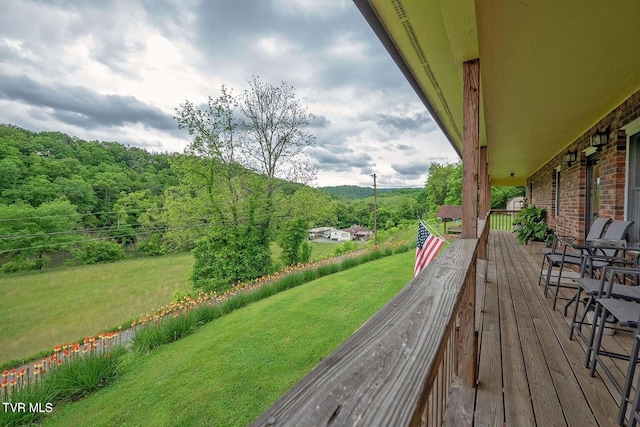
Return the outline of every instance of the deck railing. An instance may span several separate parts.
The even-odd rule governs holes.
[[[515,210],[491,210],[490,216],[491,220],[491,230],[514,231],[514,218],[515,214],[519,212]]]
[[[474,316],[475,310],[476,264],[481,245],[486,243],[489,228],[485,221],[479,221],[479,239],[457,239],[450,245],[394,298],[312,371],[253,422],[253,426],[396,426],[441,425],[444,419],[450,388],[456,375],[462,384],[472,386],[475,381],[477,357],[477,339]]]

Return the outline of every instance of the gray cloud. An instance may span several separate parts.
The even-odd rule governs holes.
[[[428,175],[431,164],[434,163],[444,164],[449,163],[449,159],[444,157],[429,157],[423,161],[404,163],[392,163],[391,165],[392,169],[403,176],[406,180],[414,180],[424,175]]]
[[[375,120],[381,128],[394,131],[414,131],[429,132],[437,129],[437,125],[427,112],[422,112],[409,116],[382,114],[378,114],[375,116]]]
[[[308,153],[315,162],[319,169],[331,171],[348,171],[357,168],[366,168],[367,170],[373,168],[375,165],[372,158],[368,154],[364,153],[343,152],[339,154],[330,151],[322,147],[312,147],[307,150]]]
[[[316,116],[309,126],[309,127],[316,128],[326,128],[330,126],[331,121],[324,116],[320,115],[321,116]]]
[[[318,2],[306,14],[299,11],[288,13],[282,2],[258,0],[235,2],[218,0],[201,2],[197,10],[195,27],[197,31],[196,43],[206,54],[202,59],[211,66],[221,66],[227,58],[243,56],[242,71],[245,76],[258,73],[267,80],[285,80],[297,87],[308,84],[318,88],[332,88],[354,84],[369,91],[380,90],[411,93],[410,87],[383,47],[375,38],[357,9],[349,2],[326,4]],[[260,42],[272,40],[274,49],[281,53],[271,55],[260,48]],[[356,21],[362,25],[353,25]]]
[[[430,165],[423,162],[417,162],[419,163],[411,162],[413,163],[397,164],[391,164],[392,169],[402,175],[408,179],[415,179],[419,177],[428,173]]]
[[[93,128],[101,126],[118,126],[139,123],[148,127],[167,131],[176,129],[176,124],[171,116],[152,106],[144,103],[132,96],[108,95],[102,95],[83,87],[59,84],[47,85],[42,84],[24,75],[20,76],[0,75],[0,98],[19,101],[35,107],[47,107],[55,110],[51,115],[66,123],[89,128]]]
[[[413,147],[405,144],[398,144],[394,147],[397,151],[410,152],[416,151],[417,150]]]
[[[27,0],[2,3],[0,17],[0,115],[6,121],[28,129],[61,131],[85,139],[106,139],[159,151],[181,151],[190,140],[171,117],[171,109],[187,99],[199,105],[209,95],[217,97],[222,84],[240,94],[252,74],[276,86],[283,80],[292,85],[316,119],[306,130],[315,135],[317,146],[309,151],[319,169],[319,182],[371,185],[369,174],[377,170],[384,182],[396,186],[421,184],[422,177],[411,183],[411,166],[404,163],[423,154],[427,143],[446,140],[434,135],[422,136],[437,129],[378,39],[350,0],[297,1],[287,0],[141,0],[137,2],[66,0]],[[456,157],[452,149],[429,145],[429,154],[442,157],[442,164]]]

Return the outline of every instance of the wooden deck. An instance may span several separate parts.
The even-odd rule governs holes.
[[[474,396],[463,397],[459,407],[469,407],[468,398],[474,399],[473,410],[466,413],[475,426],[615,426],[619,396],[605,375],[592,377],[584,366],[585,352],[584,345],[579,339],[569,340],[569,325],[561,310],[565,301],[559,301],[560,310],[552,310],[553,298],[544,298],[543,287],[537,284],[542,257],[538,245],[519,245],[511,232],[493,230],[490,235],[486,287],[478,287],[478,325],[480,346],[478,383]],[[631,348],[632,334],[618,331],[614,336],[607,338],[606,347],[612,349]],[[626,372],[627,362],[618,360],[619,376]],[[565,296],[570,296],[573,291],[566,290]]]

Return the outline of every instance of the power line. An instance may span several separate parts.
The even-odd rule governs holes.
[[[167,233],[174,231],[203,228],[202,229],[217,227],[222,227],[230,225],[231,221],[224,222],[211,222],[177,226],[166,226],[138,228],[128,233],[119,233],[115,235],[100,237],[89,238],[84,241],[93,241],[115,239],[125,237],[145,236],[160,232]],[[17,240],[28,237],[46,237],[59,235],[76,236],[85,236],[94,233],[110,233],[119,230],[126,230],[123,228],[102,228],[90,230],[87,234],[84,230],[77,230],[61,232],[40,233],[25,235],[10,235],[0,236],[0,239],[13,239]],[[68,241],[64,242],[55,242],[44,245],[24,246],[23,247],[0,250],[0,254],[4,254],[35,249],[42,249],[66,246],[76,243],[82,243],[82,241]],[[294,217],[290,215],[276,215],[271,218],[282,219],[289,219]],[[245,225],[249,223],[248,218],[244,218],[238,225]]]

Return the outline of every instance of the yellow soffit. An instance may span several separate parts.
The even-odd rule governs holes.
[[[371,0],[369,1],[410,71],[438,118],[443,130],[459,153],[462,151],[462,66],[463,62],[478,57],[478,48],[474,2],[469,0]],[[485,133],[481,124],[481,145],[484,145]]]

